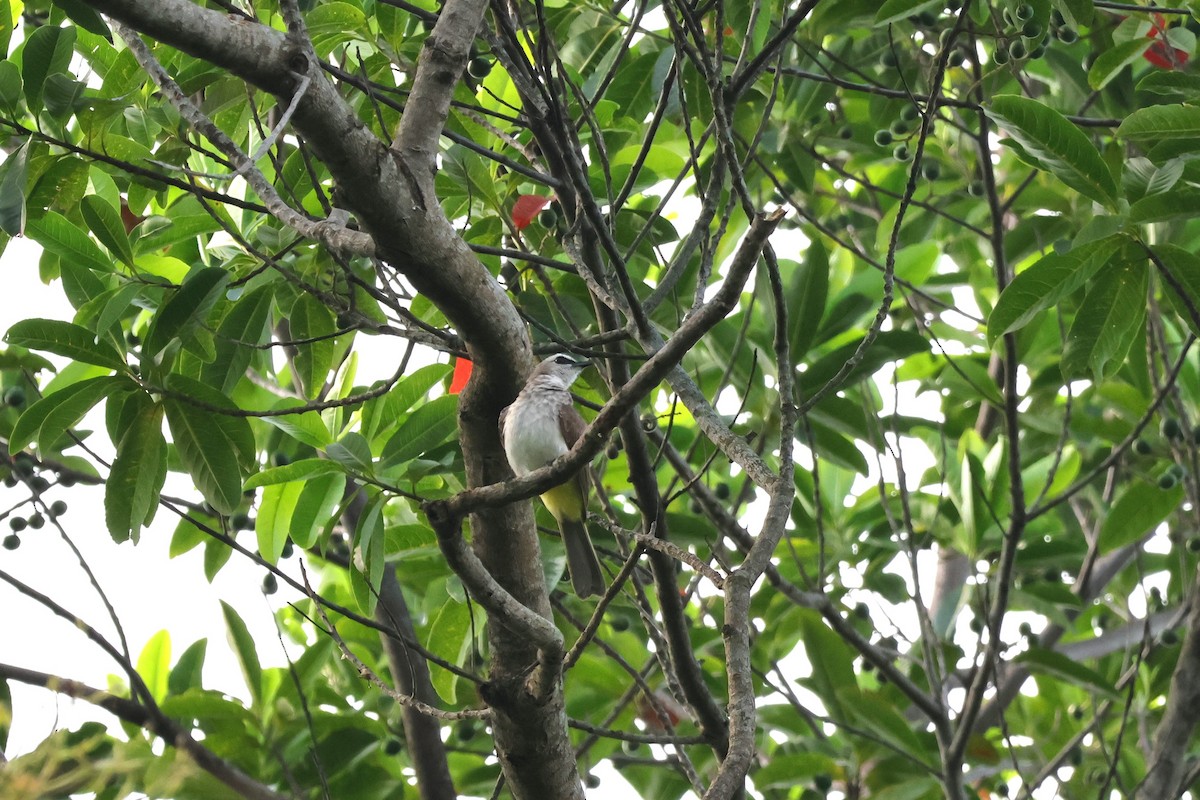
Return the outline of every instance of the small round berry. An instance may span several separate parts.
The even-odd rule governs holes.
[[[2,542],[4,549],[11,551],[16,550],[21,545],[21,539],[17,534],[13,533],[4,537]]]
[[[26,529],[28,525],[26,519],[19,517],[11,517],[9,520],[9,527],[14,532],[20,532]]]
[[[1137,438],[1133,444],[1133,448],[1136,453],[1140,455],[1148,455],[1152,453],[1153,449],[1151,444],[1142,438]]]
[[[479,79],[485,78],[490,72],[493,66],[492,60],[486,57],[481,56],[470,59],[467,66],[467,71],[470,76]]]
[[[886,129],[880,129],[875,132],[873,139],[878,146],[886,146],[890,144],[894,141],[894,137],[891,131]]]
[[[1008,54],[1012,60],[1020,60],[1025,58],[1028,54],[1028,50],[1024,42],[1017,40],[1013,40],[1009,45],[1008,50]]]
[[[49,509],[49,514],[52,519],[56,519],[67,512],[68,506],[66,502],[60,499],[53,502]]]
[[[45,517],[40,513],[35,513],[28,518],[28,523],[29,527],[36,530],[45,526]]]
[[[269,595],[274,594],[278,589],[278,582],[276,576],[269,572],[264,578],[262,582],[262,590],[264,594]]]
[[[892,156],[895,160],[902,163],[909,161],[911,158],[911,154],[908,145],[904,143],[899,143],[893,150]]]

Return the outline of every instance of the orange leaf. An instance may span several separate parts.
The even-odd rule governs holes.
[[[454,370],[451,383],[448,392],[451,394],[457,394],[462,391],[471,375],[473,367],[473,363],[468,359],[455,357]]]
[[[551,202],[551,198],[538,195],[520,195],[513,206],[511,216],[516,229],[521,230],[528,226],[542,209]]]

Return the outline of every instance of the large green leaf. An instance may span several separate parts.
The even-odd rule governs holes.
[[[84,221],[95,236],[110,252],[131,268],[135,265],[131,245],[118,211],[104,199],[96,195],[88,195],[82,199],[81,210]]]
[[[449,373],[450,369],[447,364],[431,364],[420,368],[407,375],[394,387],[381,397],[368,401],[363,410],[363,435],[371,440],[395,428],[405,417],[405,413],[422,398],[426,397],[430,390]]]
[[[98,340],[90,330],[71,323],[54,320],[32,319],[19,322],[11,327],[4,338],[10,344],[53,353],[78,361],[111,369],[124,371],[127,367],[125,360],[117,350],[105,340]]]
[[[201,323],[218,298],[229,277],[225,269],[210,267],[193,272],[157,312],[152,320],[143,345],[142,358],[153,360],[170,343],[182,335],[185,327]]]
[[[1069,378],[1092,376],[1098,381],[1110,376],[1119,369],[1145,319],[1148,281],[1147,264],[1143,261],[1126,261],[1103,269],[1088,291],[1067,336],[1062,361],[1062,373]]]
[[[1184,322],[1196,335],[1200,336],[1200,257],[1182,248],[1167,244],[1154,245],[1153,251],[1166,274],[1161,281],[1164,292],[1171,306]]]
[[[1131,205],[1129,211],[1129,221],[1138,224],[1160,222],[1182,217],[1194,218],[1200,214],[1200,188],[1186,185],[1180,185],[1174,189],[1142,198]]]
[[[59,6],[71,20],[85,30],[103,37],[111,41],[112,35],[100,14],[81,0],[53,0],[55,5]]]
[[[72,260],[81,265],[102,273],[111,272],[113,267],[112,261],[103,252],[83,231],[60,214],[54,211],[47,211],[40,217],[29,220],[26,224],[26,234],[48,251],[65,260]]]
[[[811,346],[819,329],[828,297],[830,265],[828,252],[818,239],[809,244],[803,263],[794,265],[790,275],[784,275],[789,318],[789,346],[791,359],[795,363],[801,362]]]
[[[242,471],[234,444],[226,434],[220,421],[221,414],[175,397],[167,397],[164,402],[168,424],[180,459],[207,502],[221,514],[233,514],[240,504],[242,488]],[[238,420],[245,425],[245,419]]]
[[[988,319],[988,341],[993,344],[1002,336],[1025,326],[1039,313],[1057,304],[1085,284],[1118,250],[1125,239],[1119,236],[1112,236],[1080,246],[1064,254],[1050,253],[1016,276],[1004,291]]]
[[[466,655],[472,639],[471,615],[467,604],[451,596],[443,603],[434,616],[429,631],[428,646],[431,651],[454,664],[461,664]],[[438,694],[447,704],[454,705],[457,701],[458,676],[448,670],[440,669],[433,671],[432,678],[433,685]]]
[[[162,431],[163,409],[161,405],[146,402],[130,421],[121,436],[105,488],[105,520],[111,536],[118,542],[131,538],[137,541],[141,527],[148,524],[154,515],[166,473],[167,446]]]
[[[923,11],[945,5],[939,0],[886,0],[880,5],[875,17],[875,25],[885,25],[906,19]]]
[[[29,145],[27,140],[11,153],[0,166],[0,229],[11,236],[23,235],[26,224],[26,207],[25,196],[28,166]]]
[[[247,491],[255,488],[294,481],[304,481],[333,473],[344,473],[344,467],[338,463],[325,459],[312,458],[304,459],[281,466],[263,470],[249,477],[245,483],[244,487]]]
[[[858,691],[853,664],[853,656],[846,643],[826,625],[824,621],[814,612],[801,616],[805,652],[812,667],[811,682],[814,690],[832,714],[839,718],[845,718],[844,699]]]
[[[1134,62],[1151,46],[1153,40],[1145,38],[1123,42],[1103,51],[1096,59],[1088,73],[1088,82],[1093,89],[1100,90],[1118,76],[1125,67]]]
[[[201,638],[190,645],[180,656],[175,665],[171,670],[168,679],[168,695],[179,695],[190,689],[202,689],[202,673],[207,647],[207,638]]]
[[[410,413],[384,447],[381,456],[382,467],[386,468],[410,461],[447,440],[457,430],[457,396],[444,395],[418,407]]]
[[[69,67],[76,35],[75,28],[44,25],[34,29],[26,41],[22,56],[22,72],[26,102],[32,112],[36,114],[42,110],[42,95],[46,79],[53,74],[66,72]]]
[[[985,107],[986,113],[1015,139],[1027,154],[1035,158],[1040,166],[1067,185],[1089,198],[1110,208],[1116,208],[1117,187],[1107,164],[1089,138],[1061,114],[1037,101],[1014,95],[997,95]]]
[[[1183,485],[1178,484],[1168,490],[1137,479],[1123,489],[1111,506],[1101,525],[1098,541],[1098,551],[1103,554],[1137,541],[1150,532],[1161,523],[1174,511],[1180,508],[1185,492]]]
[[[292,309],[289,319],[292,339],[298,342],[293,360],[294,368],[301,388],[307,398],[313,399],[320,393],[332,367],[335,347],[332,335],[336,330],[336,321],[331,311],[315,297],[305,294],[298,298]]]
[[[1200,107],[1179,104],[1153,106],[1135,110],[1124,119],[1116,131],[1118,137],[1134,142],[1148,142],[1155,143],[1167,140],[1193,140],[1200,136]]]
[[[168,377],[167,384],[168,389],[208,408],[214,424],[232,445],[240,467],[245,473],[251,470],[257,465],[257,454],[254,436],[247,420],[237,407],[226,395],[207,385],[183,375],[174,374]]]
[[[340,472],[319,476],[306,481],[293,511],[289,532],[292,539],[298,547],[308,548],[313,546],[324,529],[331,526],[334,521],[333,516],[342,503],[346,492],[346,476]]]
[[[145,683],[154,699],[160,703],[167,696],[170,670],[171,638],[168,630],[163,629],[154,634],[146,644],[137,658],[136,667],[138,673]]]
[[[288,539],[294,509],[305,484],[301,480],[268,485],[261,494],[255,524],[258,549],[261,556],[270,563],[277,563]]]
[[[57,438],[76,424],[94,405],[122,386],[136,388],[128,379],[110,376],[90,379],[71,385],[43,398],[27,408],[18,420],[10,435],[8,446],[11,453],[25,449],[32,441],[43,441],[43,430],[52,439]]]
[[[215,357],[202,368],[202,377],[205,382],[227,393],[232,391],[244,376],[253,359],[255,352],[253,348],[266,340],[272,299],[271,287],[263,286],[235,300],[217,328]]]
[[[385,525],[383,513],[388,498],[377,492],[371,495],[360,514],[354,534],[353,545],[355,556],[350,572],[351,587],[358,607],[366,614],[374,613],[385,564]]]
[[[234,607],[222,600],[221,605],[230,640],[235,650],[241,668],[252,697],[256,704],[261,702],[263,694],[263,674],[254,639],[245,623]]]

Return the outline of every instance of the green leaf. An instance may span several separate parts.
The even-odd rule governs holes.
[[[1096,59],[1088,73],[1088,83],[1095,90],[1100,90],[1120,74],[1124,68],[1138,59],[1152,45],[1153,39],[1141,38],[1120,43],[1104,50]]]
[[[846,386],[870,376],[884,364],[901,360],[915,354],[929,351],[929,344],[919,333],[903,330],[889,330],[880,332],[857,366],[847,375],[842,385]],[[836,375],[839,370],[853,355],[862,339],[842,346],[823,356],[811,365],[799,378],[799,385],[807,395],[813,394]]]
[[[52,74],[68,72],[76,36],[75,28],[44,25],[33,30],[26,42],[22,54],[22,71],[26,101],[31,112],[36,116],[42,109],[42,94],[46,78]]]
[[[1129,222],[1136,224],[1160,222],[1182,217],[1190,219],[1200,214],[1200,188],[1184,185],[1169,191],[1144,197],[1131,205],[1129,211]]]
[[[985,108],[986,113],[1009,133],[1041,166],[1067,185],[1087,197],[1112,209],[1116,207],[1117,187],[1107,164],[1089,138],[1062,115],[1037,101],[1014,95],[997,95]]]
[[[255,529],[259,553],[269,563],[277,563],[286,544],[296,504],[304,487],[304,482],[293,481],[285,483],[268,485],[264,490],[260,499],[258,511],[255,522]]]
[[[1102,270],[1089,290],[1067,336],[1062,361],[1062,372],[1067,378],[1081,377],[1089,373],[1098,381],[1111,376],[1119,369],[1145,319],[1148,282],[1148,271],[1144,261],[1127,261]]]
[[[0,62],[0,106],[10,111],[15,111],[23,95],[23,86],[19,68],[12,61],[4,60]]]
[[[25,196],[28,167],[28,139],[8,156],[0,167],[0,229],[10,236],[19,236],[23,234],[26,226],[26,207]]]
[[[202,689],[202,671],[206,654],[207,638],[202,638],[192,643],[181,655],[172,669],[168,679],[168,695],[172,696],[181,694],[191,689]]]
[[[236,652],[240,666],[255,704],[261,702],[263,691],[263,678],[262,669],[258,656],[255,642],[243,620],[234,608],[222,599],[221,604],[230,640]]]
[[[940,0],[885,0],[878,9],[875,18],[875,25],[885,25],[900,21],[926,10],[943,5]]]
[[[318,413],[314,411],[305,411],[294,414],[264,417],[263,421],[279,429],[298,442],[317,449],[324,449],[333,441],[332,436]],[[285,400],[278,404],[274,410],[295,406],[293,400]]]
[[[1200,75],[1184,72],[1156,70],[1149,73],[1138,82],[1136,89],[1140,91],[1162,95],[1173,95],[1184,101],[1193,100],[1200,98]]]
[[[314,545],[322,532],[330,523],[337,510],[341,505],[346,491],[346,476],[339,472],[313,478],[305,482],[299,498],[296,503],[289,530],[290,536],[298,547],[308,548]]]
[[[54,4],[63,9],[69,19],[85,30],[103,37],[111,42],[112,34],[100,14],[80,0],[53,0]]]
[[[831,714],[840,719],[846,718],[846,712],[843,706],[844,698],[858,691],[853,665],[853,656],[845,642],[825,624],[816,613],[806,613],[801,618],[805,651],[812,668],[811,680],[814,692],[822,699]]]
[[[118,210],[98,195],[88,195],[83,198],[81,205],[82,216],[92,233],[110,252],[132,269],[134,265],[132,249]]]
[[[26,234],[48,251],[65,260],[72,260],[78,264],[103,273],[112,272],[112,261],[85,233],[57,212],[48,211],[40,218],[29,220],[26,225]]]
[[[167,450],[161,426],[163,413],[162,405],[147,402],[131,420],[121,436],[105,489],[105,521],[111,536],[119,543],[132,537],[136,543],[141,528],[153,518],[165,478]]]
[[[340,464],[326,459],[312,458],[299,460],[283,466],[266,469],[249,477],[245,483],[244,489],[248,491],[255,488],[294,481],[303,481],[333,473],[344,473],[344,469]]]
[[[810,243],[803,262],[794,266],[790,279],[784,275],[788,301],[790,357],[794,363],[801,363],[812,344],[821,323],[828,297],[830,264],[827,250],[817,239]]]
[[[428,394],[430,390],[449,374],[451,368],[445,364],[430,364],[407,375],[394,387],[381,397],[370,400],[364,405],[362,433],[371,441],[395,427],[409,409]]]
[[[1145,142],[1156,143],[1167,140],[1190,140],[1200,136],[1200,107],[1176,104],[1152,106],[1136,110],[1127,116],[1118,128],[1115,135],[1120,138],[1133,142]]]
[[[325,450],[327,456],[334,461],[351,469],[366,474],[372,474],[374,467],[370,447],[365,438],[356,432],[351,432],[344,435],[339,441],[329,445]]]
[[[457,429],[457,396],[444,395],[414,409],[400,425],[396,432],[385,445],[381,454],[382,467],[386,468],[410,461],[441,444],[451,437]]]
[[[27,408],[14,426],[10,435],[8,446],[10,452],[16,452],[26,449],[32,441],[43,442],[43,430],[52,438],[57,438],[72,427],[97,403],[119,387],[136,388],[128,379],[109,376],[90,379],[71,385],[41,399]]]
[[[1094,16],[1094,0],[1054,0],[1054,4],[1063,16],[1067,24],[1076,28],[1082,25],[1090,25]]]
[[[234,301],[217,328],[215,357],[202,368],[202,380],[226,393],[232,392],[244,376],[254,357],[254,346],[264,343],[267,339],[269,315],[273,300],[271,286],[263,286],[248,293]]]
[[[1153,251],[1160,263],[1162,268],[1173,281],[1164,276],[1162,283],[1164,292],[1171,306],[1193,333],[1200,335],[1200,258],[1188,251],[1173,245],[1160,244],[1153,247]],[[1185,295],[1179,295],[1173,283],[1177,283]]]
[[[242,475],[237,452],[230,438],[222,427],[220,414],[173,397],[167,397],[163,404],[175,446],[182,462],[206,501],[221,514],[233,514],[241,503]],[[245,419],[238,419],[242,424],[246,424]]]
[[[63,122],[84,105],[83,95],[86,85],[66,74],[57,73],[49,76],[45,82],[43,89],[43,101],[46,113]]]
[[[55,320],[32,319],[19,322],[11,327],[4,338],[7,343],[49,352],[75,360],[115,370],[125,371],[127,367],[124,359],[116,349],[105,340],[98,340],[90,330],[74,324]]]
[[[387,502],[386,497],[379,493],[374,493],[369,499],[358,520],[353,541],[354,552],[350,569],[351,587],[358,606],[366,615],[374,612],[385,563],[384,549],[385,533],[383,510]]]
[[[1090,687],[1106,697],[1116,700],[1119,696],[1113,685],[1098,672],[1063,654],[1043,648],[1034,646],[1019,655],[1014,661],[1030,667],[1032,671],[1047,673],[1063,679],[1067,684],[1077,687],[1085,686]]]
[[[1184,498],[1184,487],[1180,483],[1170,489],[1163,489],[1138,479],[1125,487],[1113,503],[1101,525],[1097,546],[1100,555],[1137,541],[1149,533],[1179,508]]]
[[[1017,275],[1004,291],[988,319],[988,342],[993,344],[1004,335],[1027,325],[1036,315],[1060,302],[1085,284],[1120,248],[1125,237],[1112,236],[1079,246],[1064,254],[1050,253]]]
[[[218,298],[229,277],[225,270],[217,267],[208,267],[192,273],[157,312],[151,322],[142,349],[142,360],[154,359],[171,342],[182,334],[186,326],[200,324]]]
[[[428,644],[429,650],[454,664],[462,664],[471,643],[471,617],[467,604],[453,598],[448,598],[437,611],[430,626]],[[457,702],[458,675],[445,669],[433,670],[431,675],[433,686],[439,697],[448,704],[453,705]]]
[[[296,340],[315,339],[297,345],[294,361],[296,376],[306,398],[313,399],[317,397],[324,385],[333,364],[335,346],[332,335],[337,329],[335,317],[329,309],[316,298],[305,293],[295,302],[290,317],[290,329],[292,338]]]
[[[257,454],[254,436],[249,424],[238,408],[226,395],[200,382],[183,375],[173,374],[168,376],[167,388],[172,391],[209,407],[213,422],[233,447],[241,469],[247,473],[257,465]]]
[[[164,629],[154,634],[143,648],[137,659],[136,670],[145,683],[155,701],[160,702],[167,696],[170,667],[171,642],[169,632]]]

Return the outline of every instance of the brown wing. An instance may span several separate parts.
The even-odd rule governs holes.
[[[559,426],[567,447],[571,448],[581,437],[587,426],[586,422],[576,408],[571,403],[564,403],[559,410]],[[586,501],[588,494],[587,469],[581,469],[575,477],[586,506]]]

